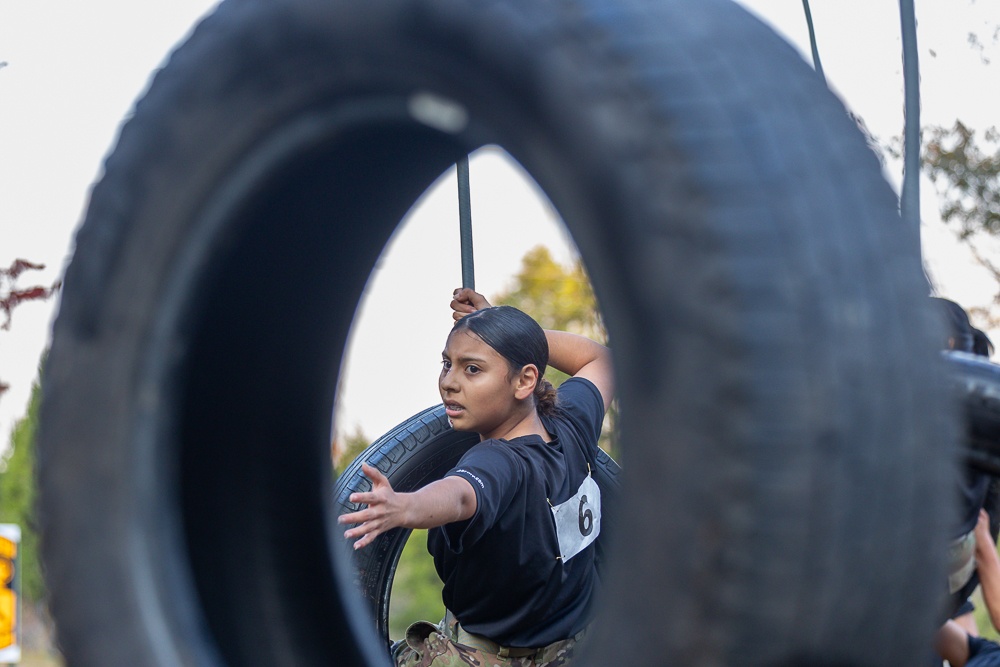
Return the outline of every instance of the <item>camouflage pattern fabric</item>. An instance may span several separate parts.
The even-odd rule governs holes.
[[[572,638],[554,643],[536,650],[520,649],[509,649],[514,655],[502,657],[496,652],[491,652],[483,646],[478,647],[456,642],[448,637],[457,635],[458,630],[457,623],[449,627],[443,622],[436,626],[424,620],[411,625],[407,630],[405,642],[400,642],[394,648],[392,659],[398,667],[566,667],[572,664],[575,646],[583,637],[583,632]],[[461,630],[463,639],[475,640],[475,636]],[[495,646],[491,641],[483,639],[481,643]]]

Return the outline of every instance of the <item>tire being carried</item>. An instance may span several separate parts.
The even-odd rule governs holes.
[[[966,465],[972,466],[1000,478],[1000,366],[980,356],[962,352],[945,352],[944,356],[948,375],[954,393],[960,403],[965,443],[964,453]]]
[[[43,554],[60,646],[73,665],[383,665],[385,652],[353,583],[330,492],[329,427],[340,360],[357,303],[383,246],[416,197],[459,157],[487,144],[499,144],[530,173],[565,220],[589,269],[615,352],[622,409],[623,509],[609,555],[604,600],[581,665],[903,665],[922,660],[938,604],[954,451],[916,242],[903,227],[877,161],[842,106],[791,48],[740,7],[724,1],[538,0],[226,0],[171,57],[129,118],[95,188],[68,272],[45,374],[39,447]]]

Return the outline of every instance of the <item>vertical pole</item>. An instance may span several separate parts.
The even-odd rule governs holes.
[[[900,206],[902,221],[917,234],[919,249],[920,228],[920,203],[919,186],[921,151],[919,73],[914,0],[900,0],[901,31],[903,50],[903,65],[905,98],[904,111],[905,115],[904,134],[904,172]]]
[[[457,164],[458,192],[459,208],[462,276],[462,286],[471,289],[475,289],[472,233],[471,222],[471,199],[470,192],[469,159],[466,155]]]
[[[826,85],[826,81],[819,54],[810,8],[808,0],[802,0],[809,34],[814,69],[823,81]]]

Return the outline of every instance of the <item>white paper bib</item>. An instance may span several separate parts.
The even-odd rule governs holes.
[[[601,518],[601,496],[599,487],[589,474],[583,482],[575,495],[566,501],[551,508],[555,523],[561,560],[567,561],[579,553],[596,540],[600,532]]]

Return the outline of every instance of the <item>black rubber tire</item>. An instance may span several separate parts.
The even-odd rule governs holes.
[[[989,361],[983,357],[961,352],[946,352],[944,356],[955,395],[961,406],[966,463],[991,474],[1000,476],[1000,365]]]
[[[384,665],[384,652],[351,581],[345,545],[334,522],[327,448],[338,366],[358,299],[388,237],[418,195],[457,158],[487,143],[499,144],[527,169],[565,220],[590,271],[616,353],[625,466],[619,548],[614,543],[601,614],[581,664],[784,665],[902,665],[922,660],[941,599],[942,544],[950,508],[953,435],[914,234],[903,227],[879,164],[843,108],[792,48],[738,6],[721,0],[566,0],[562,2],[435,0],[226,0],[169,59],[124,127],[91,199],[67,276],[45,376],[39,450],[44,561],[60,645],[73,665]]]
[[[337,515],[358,510],[362,505],[348,501],[351,493],[370,490],[371,484],[361,471],[362,462],[375,466],[387,477],[396,491],[414,491],[437,479],[441,479],[479,439],[478,434],[453,431],[441,405],[427,409],[405,421],[375,441],[343,470],[334,487],[335,511]],[[389,622],[390,592],[401,553],[411,530],[395,529],[379,535],[371,545],[353,553],[353,566],[358,588],[369,607],[370,615],[383,642],[389,646]],[[620,495],[620,466],[606,453],[600,449],[593,473],[602,491],[602,503],[606,516],[616,517]],[[605,560],[603,545],[612,540],[614,521],[609,521],[610,532],[604,531],[598,545],[598,567],[603,569]]]
[[[962,464],[995,476],[983,505],[990,516],[990,529],[995,542],[1000,532],[1000,366],[983,357],[961,352],[944,352],[944,357],[954,399],[959,405],[962,416]],[[978,573],[974,572],[971,580],[950,597],[950,604],[944,611],[943,618],[950,618],[974,591],[979,584]]]

